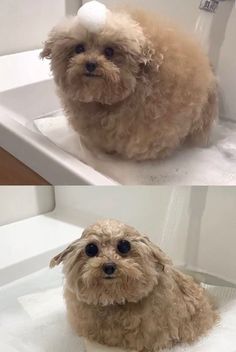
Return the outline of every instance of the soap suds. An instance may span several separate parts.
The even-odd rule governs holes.
[[[81,25],[90,32],[92,33],[96,33],[102,30],[104,27],[106,23],[107,18],[109,11],[104,4],[101,3],[97,1],[92,1],[85,3],[79,10],[77,14],[77,18],[80,24]]]

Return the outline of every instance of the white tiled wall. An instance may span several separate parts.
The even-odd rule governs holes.
[[[221,116],[225,118],[229,118],[236,121],[236,5],[231,13],[225,35],[225,38],[220,55],[218,69],[218,74],[220,78],[221,98]]]
[[[48,32],[51,28],[65,13],[65,0],[39,0],[41,1],[33,0],[0,0],[0,55],[12,53],[41,47],[42,43],[45,39]]]
[[[53,187],[49,186],[0,186],[0,225],[8,224],[22,219],[31,217],[39,214],[44,213],[51,211],[54,207],[54,196]]]
[[[233,280],[236,284],[236,219],[235,215],[236,205],[236,187],[209,187],[206,199],[205,207],[201,223],[198,246],[197,248],[198,254],[195,265],[206,271],[214,275],[217,275],[229,281]]]

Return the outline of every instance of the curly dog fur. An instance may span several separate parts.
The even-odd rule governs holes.
[[[217,320],[217,313],[204,289],[190,277],[177,270],[167,256],[145,236],[141,235],[138,231],[131,227],[115,220],[103,220],[87,228],[83,233],[81,238],[73,243],[69,247],[52,259],[51,267],[63,262],[66,282],[64,294],[67,307],[69,322],[76,333],[89,339],[105,345],[119,347],[140,352],[155,352],[165,348],[169,348],[179,343],[191,343],[208,332]],[[90,243],[96,244],[99,253],[92,257],[87,256],[85,248]],[[122,240],[130,241],[130,250],[125,254],[119,252],[118,242]],[[110,275],[105,274],[103,268],[108,261],[116,264],[116,271]]]
[[[196,41],[178,28],[158,16],[153,16],[143,11],[126,11],[111,11],[104,29],[99,33],[90,33],[81,26],[76,17],[69,18],[54,28],[51,32],[43,50],[41,56],[51,59],[51,66],[63,106],[71,124],[80,135],[82,141],[91,149],[99,149],[107,153],[116,153],[126,158],[140,160],[162,158],[166,157],[187,140],[195,145],[206,146],[208,142],[210,129],[218,111],[216,80],[207,58]],[[87,61],[97,63],[97,69],[93,75],[87,75],[86,66]],[[75,54],[75,48],[81,42],[86,50],[79,54]],[[106,47],[113,49],[114,55],[108,58],[103,54]]]

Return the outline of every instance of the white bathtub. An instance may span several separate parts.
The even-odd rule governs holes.
[[[102,346],[83,340],[74,334],[67,323],[65,305],[63,299],[63,277],[60,267],[52,270],[48,268],[48,261],[70,242],[79,237],[83,228],[84,217],[76,212],[74,217],[72,212],[67,213],[56,209],[51,212],[6,225],[0,228],[1,248],[5,248],[0,257],[0,350],[6,352],[39,352],[54,351],[85,352],[84,341],[88,352],[126,352],[119,349]],[[236,325],[236,288],[223,286],[228,282],[210,278],[204,275],[200,277],[214,285],[218,282],[220,286],[208,286],[209,290],[218,298],[221,303],[222,323],[221,327],[216,327],[210,336],[202,339],[195,345],[191,347],[178,347],[172,352],[205,352],[209,350],[220,351],[218,344],[226,344],[229,352],[235,352],[236,342],[235,336],[232,332]]]
[[[39,60],[39,50],[35,50],[18,54],[8,55],[0,57],[0,75],[1,79],[0,86],[0,146],[8,151],[51,183],[54,184],[75,184],[114,185],[116,182],[101,174],[56,146],[41,134],[34,126],[34,119],[51,113],[61,108],[59,102],[56,96],[53,81],[50,75],[48,62]]]

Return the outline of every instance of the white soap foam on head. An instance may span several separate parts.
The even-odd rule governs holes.
[[[102,30],[104,27],[106,23],[107,17],[110,11],[109,11],[105,5],[97,1],[91,1],[87,3],[86,3],[78,10],[77,17],[81,25],[89,31],[89,32],[96,33]]]

